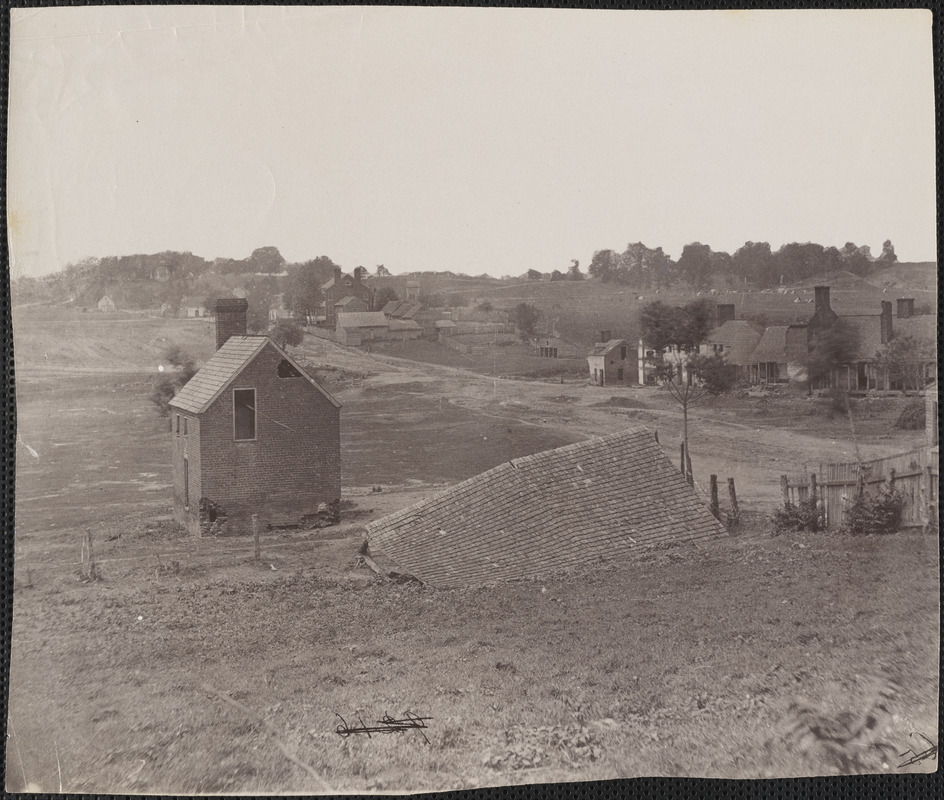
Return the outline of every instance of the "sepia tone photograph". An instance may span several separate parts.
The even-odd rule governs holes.
[[[745,779],[934,772],[938,769],[940,608],[939,553],[938,304],[932,13],[918,10],[692,11],[136,5],[10,11],[7,219],[17,413],[13,601],[5,770],[7,792],[174,795],[391,794],[656,776]]]

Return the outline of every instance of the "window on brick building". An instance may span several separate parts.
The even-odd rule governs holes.
[[[625,361],[627,354],[627,350],[626,346],[621,346],[621,353],[620,358]]]
[[[186,436],[188,435],[188,418],[184,417],[183,420],[183,435]]]
[[[256,412],[255,389],[236,389],[233,394],[234,404],[234,438],[238,441],[256,440]]]
[[[176,416],[176,429],[175,433],[178,437],[180,434],[180,415],[178,414],[174,416]]]

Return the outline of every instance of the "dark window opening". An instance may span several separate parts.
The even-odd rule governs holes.
[[[176,416],[176,428],[175,435],[178,436],[180,435],[180,415],[178,414],[174,416]]]
[[[620,359],[625,360],[627,356],[627,349],[624,345],[621,348],[621,354]]]
[[[236,389],[233,394],[234,402],[234,438],[238,441],[254,440],[256,436],[256,422],[255,389]]]
[[[183,463],[183,503],[185,508],[189,508],[189,463],[188,459],[184,458]]]
[[[188,435],[188,418],[184,417],[183,420],[183,435],[186,436]]]
[[[302,377],[301,373],[286,359],[282,359],[279,363],[277,369],[278,378],[295,378]]]

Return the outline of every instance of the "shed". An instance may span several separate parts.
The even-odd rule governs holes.
[[[181,299],[179,307],[178,315],[183,318],[202,318],[208,316],[205,299],[193,296],[189,296]]]
[[[114,312],[117,310],[114,302],[110,296],[105,295],[98,301],[97,306],[98,310],[104,312]]]
[[[507,462],[407,508],[371,523],[367,528],[368,543],[417,579],[439,588],[472,586],[525,577],[536,577],[604,561],[619,562],[650,546],[724,535],[724,527],[710,514],[704,501],[662,452],[651,429],[637,427]]]
[[[319,519],[336,520],[340,499],[340,404],[283,350],[265,336],[245,336],[247,303],[243,298],[216,301],[217,351],[170,402],[173,446],[174,517],[193,534],[250,532],[252,514],[258,514],[260,525],[309,524]]]

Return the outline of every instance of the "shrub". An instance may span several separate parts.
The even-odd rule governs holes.
[[[789,502],[785,504],[784,508],[776,510],[773,517],[775,535],[790,532],[807,531],[816,532],[822,529],[822,515],[817,498],[810,497],[795,504]]]
[[[284,348],[288,346],[297,346],[301,344],[304,338],[304,333],[301,327],[296,323],[287,319],[279,319],[269,332],[269,338],[280,347]]]
[[[926,423],[926,409],[924,400],[911,400],[905,407],[899,415],[894,425],[896,428],[908,430],[919,430],[924,428]]]
[[[896,532],[900,526],[904,500],[903,496],[898,490],[885,486],[875,497],[864,491],[851,500],[844,512],[842,532],[852,535],[888,534]]]
[[[163,373],[155,379],[149,399],[156,407],[160,416],[165,417],[169,414],[168,404],[176,394],[190,379],[197,372],[193,357],[176,345],[172,345],[165,351],[164,358],[170,365],[178,367],[178,371],[174,373]]]

